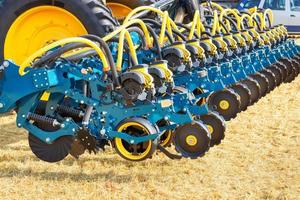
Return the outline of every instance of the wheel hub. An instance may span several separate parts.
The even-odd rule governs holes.
[[[13,59],[17,64],[21,64],[25,59],[39,49],[48,44],[54,41],[69,37],[80,36],[78,35],[88,34],[85,28],[79,20],[72,14],[64,9],[58,7],[52,6],[40,6],[28,10],[19,16],[14,22],[11,26],[6,36],[4,47],[4,59]],[[16,45],[18,48],[16,49]]]
[[[219,107],[223,110],[228,110],[230,106],[230,103],[226,100],[221,100],[219,104]]]

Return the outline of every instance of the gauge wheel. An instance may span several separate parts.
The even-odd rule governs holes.
[[[207,128],[202,122],[198,121],[194,121],[191,123],[179,126],[175,129],[174,133],[174,137],[173,141],[175,148],[177,152],[181,153],[182,156],[188,158],[195,159],[202,156],[209,150],[210,146],[210,141],[211,137]]]
[[[264,75],[267,78],[268,82],[268,89],[267,93],[268,93],[275,89],[276,85],[276,78],[272,71],[268,69],[265,69],[259,72]]]
[[[270,66],[272,67],[266,68],[269,70],[274,74],[275,78],[275,85],[278,86],[283,82],[283,75],[282,68],[281,70],[278,66],[274,65]]]
[[[228,121],[233,118],[235,118],[237,114],[240,110],[240,106],[241,102],[240,103],[239,95],[236,93],[231,89],[224,89],[224,90],[213,92],[208,98],[208,105],[210,109],[217,112],[227,121]]]
[[[119,155],[125,159],[132,161],[141,161],[151,157],[155,151],[157,146],[157,141],[155,140],[151,140],[143,142],[136,144],[131,144],[128,142],[120,138],[114,138],[113,141],[113,145],[116,151]],[[126,119],[119,123],[119,124],[116,129],[118,132],[122,132],[128,134],[128,135],[137,137],[146,136],[152,134],[156,134],[157,132],[156,128],[147,120],[143,118],[136,117],[134,118],[130,118]]]
[[[237,93],[239,95],[241,103],[240,108],[241,111],[245,111],[250,104],[251,102],[251,92],[249,88],[244,84],[240,83],[237,83],[230,87],[235,91],[233,92]]]
[[[258,101],[261,95],[260,92],[260,86],[257,81],[249,77],[249,78],[246,79],[241,82],[246,85],[249,88],[251,96],[250,97],[250,105],[252,105]]]
[[[250,77],[257,81],[260,86],[260,91],[261,97],[264,97],[267,93],[269,89],[269,83],[266,77],[262,74],[258,72],[252,75],[250,75]]]
[[[200,116],[200,120],[206,125],[211,136],[211,140],[210,144],[211,148],[212,146],[220,144],[221,142],[225,137],[225,129],[226,131],[225,121],[218,113],[214,112],[210,112],[209,114],[203,115]]]

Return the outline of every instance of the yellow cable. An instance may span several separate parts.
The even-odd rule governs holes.
[[[130,51],[132,58],[136,61],[134,62],[138,63],[137,55],[136,54],[135,47],[130,34],[127,29],[123,29],[121,32],[119,37],[118,50],[117,60],[116,67],[118,71],[122,71],[123,52],[124,48],[124,40],[125,36],[128,43]]]
[[[220,11],[224,10],[222,6],[216,3],[212,2],[211,3],[212,7],[213,7]],[[204,6],[209,6],[207,2],[205,2],[200,5]]]
[[[218,19],[218,15],[217,11],[214,11],[213,14],[213,24],[212,31],[212,35],[215,35],[218,27],[219,20]]]
[[[139,12],[146,11],[146,10],[151,11],[157,14],[163,18],[163,22],[165,20],[166,20],[166,27],[168,31],[171,36],[173,35],[172,32],[172,28],[176,30],[176,31],[180,31],[179,30],[176,24],[168,15],[167,19],[165,19],[166,17],[166,13],[167,11],[164,12],[156,8],[148,6],[140,6],[142,7],[138,7],[131,11],[127,16],[124,21],[124,24],[136,19],[131,19],[133,16]]]
[[[194,16],[191,27],[190,28],[190,34],[189,32],[188,40],[191,40],[192,39],[195,32],[196,26],[197,26],[198,18],[200,18],[199,12],[200,11],[196,10]]]
[[[164,42],[166,28],[167,28],[168,12],[166,12],[168,11],[164,12],[162,21],[161,30],[159,36],[159,44],[162,46]]]
[[[235,18],[237,23],[237,26],[240,31],[241,27],[241,23],[240,18],[236,10],[230,9],[226,9],[222,10],[219,17],[221,22],[222,21],[223,21],[224,14],[226,17],[228,14],[232,14]]]
[[[106,57],[101,49],[101,48],[98,47],[97,44],[90,40],[83,38],[77,37],[73,37],[71,38],[63,39],[55,42],[42,48],[27,58],[20,66],[19,70],[19,74],[22,76],[26,74],[25,69],[30,66],[33,60],[44,55],[48,51],[57,47],[65,45],[69,43],[82,43],[86,44],[94,49],[98,54],[103,64],[103,71],[108,71],[111,69],[110,68],[106,59]]]
[[[273,26],[273,19],[274,21],[273,17],[273,13],[271,9],[266,9],[263,14],[263,17],[264,21],[263,19],[264,22],[265,23],[267,19],[268,14],[269,15],[270,21],[270,26]],[[264,28],[267,28],[265,24],[264,24]]]
[[[253,23],[253,19],[251,18],[252,17],[246,14],[242,14],[241,18],[240,16],[241,28],[242,28],[244,20],[248,19],[249,25],[251,26],[255,25]]]
[[[133,19],[130,21],[125,23],[119,27],[114,31],[104,37],[103,38],[104,41],[108,41],[110,40],[117,35],[123,30],[132,25],[136,24],[140,25],[141,28],[145,36],[146,43],[149,48],[153,47],[152,46],[152,41],[147,27],[145,23],[140,19]]]

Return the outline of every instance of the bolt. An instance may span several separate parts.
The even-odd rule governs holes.
[[[65,124],[61,124],[61,128],[65,128]]]
[[[74,127],[72,130],[72,132],[75,132],[76,131]]]
[[[19,123],[16,125],[19,127],[21,127],[21,124]]]
[[[3,108],[4,106],[4,104],[2,103],[0,103],[0,108]]]
[[[8,61],[4,61],[3,64],[4,67],[9,67],[9,62]]]
[[[22,117],[23,118],[27,117],[23,114]]]
[[[50,138],[48,136],[46,139],[46,143],[49,143],[50,142]]]
[[[134,140],[130,140],[130,143],[133,144],[134,144]]]

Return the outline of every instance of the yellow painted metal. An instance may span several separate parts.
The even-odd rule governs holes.
[[[206,124],[208,125],[206,125],[208,129],[210,134],[212,134],[214,131],[214,129],[212,125]]]
[[[230,103],[226,100],[222,100],[219,102],[219,106],[222,110],[226,110],[229,109],[230,105]]]
[[[4,47],[4,55],[5,59],[11,59],[18,64],[21,64],[28,57],[39,49],[53,42],[64,38],[77,36],[87,34],[87,31],[84,26],[76,16],[64,9],[58,7],[52,6],[40,6],[33,8],[26,11],[17,18],[11,26],[6,36]]]
[[[196,145],[198,141],[196,137],[193,135],[188,135],[185,140],[186,140],[186,143],[190,146],[195,146]]]
[[[138,154],[135,154],[126,149],[123,143],[124,141],[120,138],[116,138],[114,139],[115,143],[115,147],[118,151],[121,154],[128,159],[131,160],[135,161],[136,160],[140,160],[146,158],[151,151],[152,145],[152,141],[144,142],[148,144],[147,145],[146,149],[142,152]],[[145,133],[149,134],[149,132],[142,124],[135,122],[128,122],[123,124],[119,127],[118,127],[117,131],[121,132],[125,131],[128,127],[133,127],[142,129]]]
[[[120,19],[124,19],[132,10],[131,8],[125,5],[118,3],[107,3],[106,5],[112,10],[113,16],[117,18],[118,20]]]
[[[166,146],[168,143],[169,145],[169,143],[172,138],[172,130],[167,130],[164,134],[166,137],[161,143],[162,146]]]

